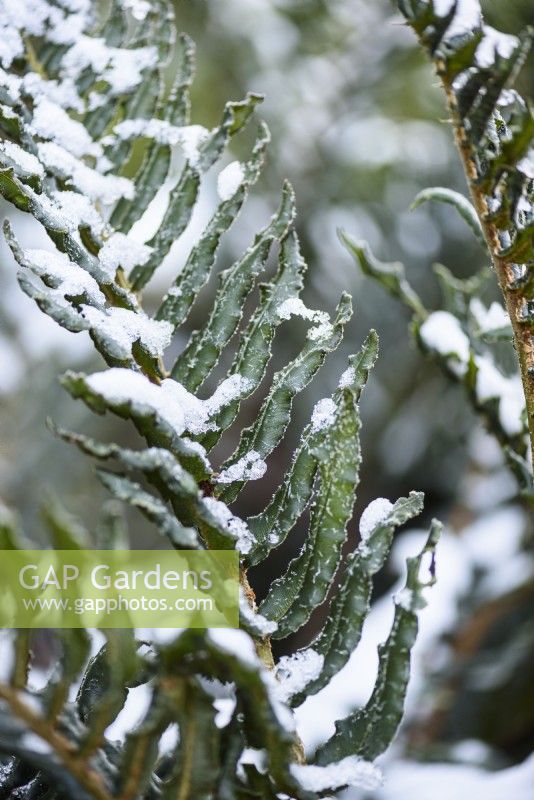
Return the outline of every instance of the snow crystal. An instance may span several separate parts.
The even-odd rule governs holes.
[[[213,705],[217,713],[214,720],[215,724],[218,729],[222,729],[228,726],[231,721],[236,705],[236,697],[231,698],[221,698],[214,700]]]
[[[211,497],[206,497],[202,499],[204,505],[220,526],[228,530],[236,538],[236,547],[241,553],[246,554],[249,552],[254,542],[251,532],[245,522],[238,517],[234,516],[228,507],[223,502]]]
[[[253,450],[243,456],[236,462],[221,472],[217,479],[217,483],[231,483],[235,481],[248,481],[261,479],[264,475],[267,469],[267,465],[258,452]]]
[[[412,591],[405,587],[396,594],[394,596],[395,603],[408,612],[413,610],[414,596]]]
[[[493,301],[487,310],[479,298],[473,298],[470,303],[470,310],[474,317],[479,328],[482,333],[489,333],[510,327],[510,320],[506,311],[500,303]]]
[[[103,39],[82,35],[76,39],[75,44],[67,51],[62,60],[62,66],[66,73],[72,76],[79,76],[88,66],[110,85],[111,95],[119,95],[128,92],[140,84],[144,71],[156,63],[157,55],[155,48],[151,47],[146,47],[131,49],[124,49],[108,47]]]
[[[4,68],[9,68],[14,60],[24,54],[24,47],[22,38],[19,32],[15,28],[5,25],[0,19],[0,62]]]
[[[47,97],[43,96],[37,98],[35,102],[33,117],[31,125],[34,131],[43,139],[52,140],[74,156],[80,158],[85,155],[91,155],[97,157],[102,153],[99,145],[93,141],[83,124],[72,119],[66,111]]]
[[[463,331],[457,318],[449,312],[443,311],[438,311],[431,314],[420,327],[420,336],[427,348],[441,355],[454,358],[450,363],[450,367],[460,375],[465,373],[469,359],[470,351],[469,339]]]
[[[504,430],[511,436],[520,434],[523,429],[522,415],[525,405],[524,395],[520,377],[516,375],[509,377],[502,374],[489,357],[476,356],[475,361],[477,369],[476,382],[476,391],[477,399],[482,403],[492,399],[499,399],[499,419]]]
[[[484,36],[477,49],[476,54],[477,63],[482,67],[489,67],[494,64],[496,53],[505,58],[509,57],[517,47],[519,43],[519,39],[515,36],[498,31],[488,25],[484,25],[483,30]]]
[[[447,30],[447,37],[467,32],[481,26],[481,10],[479,0],[459,0],[455,15]],[[434,0],[434,8],[436,13],[442,17],[447,15],[454,4],[455,0]]]
[[[63,253],[38,249],[29,249],[24,251],[24,256],[32,271],[41,278],[51,282],[58,295],[75,297],[85,294],[89,301],[97,305],[102,305],[106,302],[104,297],[93,277],[77,265],[70,261],[68,257]]]
[[[250,390],[252,383],[249,379],[244,377],[237,373],[230,376],[223,381],[219,385],[212,396],[206,400],[200,401],[207,417],[213,416],[234,400],[244,395]],[[203,427],[205,423],[201,420],[198,424],[192,419],[189,423],[189,429],[194,432],[203,432]],[[199,431],[195,431],[195,426],[199,427]]]
[[[531,800],[534,780],[534,756],[530,756],[522,763],[496,771],[481,768],[472,765],[445,763],[422,763],[412,760],[399,759],[390,764],[387,769],[385,787],[376,794],[375,800],[426,800],[429,796],[429,787],[432,787],[432,800],[451,800],[451,798],[484,798],[484,800],[501,800],[505,798],[514,798],[514,800]]]
[[[355,371],[353,367],[349,367],[343,372],[341,376],[338,384],[338,388],[342,389],[350,387],[354,382],[356,376]]]
[[[188,450],[196,454],[203,461],[204,465],[209,472],[212,472],[212,468],[207,455],[206,449],[198,442],[192,440],[186,437],[185,436],[182,440],[185,445],[186,445]]]
[[[336,414],[336,406],[333,400],[329,398],[324,398],[317,403],[313,409],[311,421],[311,430],[314,433],[329,427],[334,423]]]
[[[534,179],[534,148],[531,148],[526,156],[520,161],[519,161],[517,166],[518,170],[524,174],[527,178]]]
[[[267,753],[265,749],[251,748],[243,748],[237,767],[238,776],[243,780],[246,780],[246,776],[242,766],[244,765],[252,764],[260,774],[265,774],[267,771]]]
[[[88,227],[95,236],[101,235],[104,229],[104,221],[96,209],[87,197],[77,192],[68,191],[53,191],[52,198],[57,204],[61,212],[67,221],[69,230],[74,231],[81,227]]]
[[[197,164],[199,157],[199,149],[209,135],[209,131],[201,125],[193,125],[177,127],[164,120],[152,119],[130,119],[117,124],[114,129],[116,135],[120,138],[126,140],[139,137],[145,137],[153,139],[161,144],[176,145],[181,148],[187,161],[193,165]]]
[[[329,322],[329,315],[325,312],[316,310],[308,309],[300,298],[292,297],[283,302],[278,309],[278,318],[282,320],[289,320],[293,316],[299,316],[304,319],[310,320],[320,324],[324,324]]]
[[[29,72],[22,77],[21,82],[21,88],[22,92],[36,99],[42,97],[46,97],[55,104],[63,109],[69,108],[80,113],[84,111],[84,104],[77,91],[74,81],[70,77],[65,77],[60,80],[44,79],[35,72]]]
[[[359,528],[360,535],[363,541],[369,538],[375,528],[387,518],[393,506],[391,502],[384,498],[377,498],[370,503],[363,512],[360,519]]]
[[[143,374],[122,368],[112,368],[86,377],[86,383],[91,390],[105,398],[110,404],[118,404],[130,402],[149,407],[179,435],[184,431],[185,427],[184,409],[179,402],[173,402],[173,393],[166,388],[175,381],[165,380],[159,386],[153,383]]]
[[[263,682],[267,690],[272,707],[279,723],[287,732],[292,733],[296,730],[295,718],[291,709],[280,699],[279,688],[279,684],[273,672],[264,670],[260,674]]]
[[[149,258],[152,252],[152,248],[137,242],[123,233],[115,232],[105,242],[99,253],[99,261],[106,272],[110,277],[114,277],[117,269],[120,265],[126,272],[130,272],[135,266],[145,264]]]
[[[83,194],[94,201],[99,200],[105,205],[111,205],[122,197],[132,199],[135,192],[133,183],[128,178],[100,174],[97,170],[90,168],[66,150],[54,142],[46,142],[38,145],[38,152],[40,160],[57,176],[73,184]]]
[[[32,752],[42,754],[50,753],[52,749],[48,743],[39,736],[32,732],[28,732],[23,735],[20,741],[21,747]]]
[[[238,161],[233,161],[222,170],[218,176],[217,183],[217,189],[219,197],[223,201],[227,201],[236,193],[243,181],[245,176],[242,164]]]
[[[8,159],[7,165],[15,164],[18,169],[14,171],[23,177],[36,175],[42,179],[45,173],[42,165],[38,159],[33,155],[25,150],[15,143],[4,141],[0,143],[0,154],[2,154]],[[0,159],[6,163],[2,157],[0,155]]]
[[[260,664],[254,645],[252,638],[245,631],[227,628],[223,629],[217,629],[213,628],[208,630],[208,636],[216,646],[225,652],[230,654],[237,658],[248,666],[258,667]]]
[[[381,785],[383,780],[381,771],[374,764],[364,761],[356,756],[349,756],[340,761],[332,763],[326,766],[304,765],[293,764],[290,769],[292,774],[303,788],[308,791],[319,792],[331,789],[336,789],[346,786],[361,788],[370,791],[376,789]]]
[[[320,323],[320,324],[309,329],[307,333],[307,338],[313,341],[325,338],[332,335],[334,329],[332,324],[328,321],[324,321]]]
[[[86,383],[95,392],[102,395],[110,404],[132,403],[147,406],[152,410],[180,436],[185,430],[196,435],[210,429],[209,419],[249,386],[250,382],[238,374],[231,376],[221,383],[212,396],[202,401],[190,393],[178,382],[172,379],[166,379],[158,386],[143,375],[124,368],[113,368],[106,371],[87,376]]]
[[[502,33],[489,26],[482,24],[482,14],[479,0],[459,0],[456,12],[447,30],[446,35],[448,39],[454,36],[468,32],[482,27],[484,36],[476,51],[476,58],[480,67],[489,67],[494,63],[496,52],[503,57],[508,57],[518,44],[517,37]],[[451,10],[454,0],[434,0],[434,6],[436,11],[440,16],[444,16]]]
[[[122,3],[125,8],[129,10],[134,18],[139,21],[143,21],[147,16],[147,15],[150,10],[150,3],[145,0],[122,0]]]
[[[12,74],[8,73],[0,67],[0,84],[2,88],[8,95],[10,100],[14,103],[19,100],[21,82],[20,78]],[[3,44],[0,36],[0,62],[1,60],[1,49]],[[0,31],[1,29],[1,23],[0,25]]]
[[[319,677],[324,663],[324,655],[317,653],[312,647],[297,652],[290,656],[282,656],[276,666],[276,676],[279,682],[278,691],[280,699],[284,702],[288,702],[290,698],[302,691],[308,684]]]
[[[251,606],[242,587],[240,587],[239,594],[239,604],[240,614],[245,621],[258,633],[262,636],[269,636],[277,630],[277,623],[268,619],[254,610]]]
[[[88,322],[99,338],[105,341],[112,355],[119,359],[126,359],[131,356],[132,346],[138,340],[154,358],[162,356],[164,350],[170,343],[173,331],[173,327],[171,323],[150,318],[142,311],[137,312],[127,309],[116,307],[112,307],[104,311],[84,304],[81,309],[82,315]]]

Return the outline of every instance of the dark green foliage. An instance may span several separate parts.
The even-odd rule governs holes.
[[[269,643],[270,634],[282,639],[303,626],[327,596],[339,571],[342,581],[322,631],[311,646],[323,659],[323,667],[292,703],[320,690],[345,663],[359,639],[369,605],[373,576],[386,562],[395,529],[421,510],[422,495],[401,498],[343,564],[342,552],[353,513],[361,457],[359,399],[378,353],[378,336],[372,331],[330,396],[317,404],[288,469],[270,503],[245,522],[228,508],[249,481],[260,478],[291,422],[293,403],[341,342],[352,311],[351,298],[344,292],[333,315],[307,308],[300,300],[306,268],[295,229],[295,198],[289,183],[282,186],[280,207],[240,259],[218,271],[219,285],[203,326],[191,336],[171,366],[164,352],[218,265],[219,246],[260,175],[270,134],[261,122],[248,161],[230,165],[220,180],[220,202],[152,318],[142,307],[141,292],[189,224],[205,174],[227,154],[229,143],[250,121],[261,98],[254,94],[225,106],[220,124],[211,131],[190,124],[189,91],[193,75],[194,47],[185,35],[176,44],[168,2],[149,3],[111,2],[101,17],[96,7],[82,20],[88,33],[100,35],[108,63],[100,71],[80,54],[70,63],[70,44],[58,44],[46,29],[26,37],[26,48],[1,84],[0,125],[5,142],[0,152],[0,190],[7,201],[42,225],[55,251],[23,249],[6,221],[5,234],[19,268],[19,285],[48,315],[70,331],[87,331],[109,368],[93,374],[66,372],[61,381],[69,393],[99,414],[112,413],[133,424],[147,445],[134,450],[49,425],[56,434],[98,462],[96,474],[114,498],[138,510],[174,548],[239,549],[242,563],[242,632],[184,631],[164,646],[136,641],[133,631],[105,631],[105,645],[92,654],[92,637],[83,630],[57,634],[58,666],[41,692],[28,689],[32,637],[24,630],[14,636],[11,679],[0,687],[0,752],[6,755],[6,769],[0,772],[0,797],[147,800],[289,796],[309,800],[323,795],[303,788],[292,766],[303,758],[289,703],[281,699]],[[318,765],[360,754],[372,760],[388,746],[400,722],[424,583],[418,577],[419,558],[408,564],[409,605],[399,604],[370,705],[359,717],[339,721],[335,737],[320,750]],[[309,507],[310,519],[303,549],[257,610],[245,573],[280,546]],[[55,107],[61,123],[49,130],[38,124],[39,89],[33,95],[21,89],[20,78],[37,68],[47,88],[69,79],[77,101],[61,98],[71,120]],[[297,315],[309,323],[299,353],[266,381],[277,330]],[[254,422],[240,433],[235,451],[221,466],[209,462],[208,454],[236,420],[241,404],[256,392],[262,392]],[[90,535],[54,501],[48,503],[46,520],[54,547],[72,549],[86,546]],[[144,720],[119,743],[106,733],[125,705],[130,689],[143,686],[150,701]],[[124,547],[125,529],[115,505],[96,526],[95,542],[102,547]],[[372,264],[423,319],[425,311],[399,268]],[[230,369],[207,399],[196,395],[238,338]],[[214,696],[222,690],[236,700],[224,731],[215,724]],[[0,529],[4,548],[21,547],[14,520],[2,513]],[[246,747],[265,751],[266,772],[238,762]],[[179,738],[169,753],[159,753],[161,735],[176,725]],[[138,232],[147,220],[160,223],[143,237]],[[278,254],[278,271],[269,275],[272,254]],[[433,549],[438,538],[435,526],[426,549]]]

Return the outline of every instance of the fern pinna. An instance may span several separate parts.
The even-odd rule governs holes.
[[[465,173],[471,199],[444,186],[422,190],[413,201],[413,208],[430,201],[446,203],[456,208],[485,252],[488,264],[468,279],[458,279],[445,265],[433,265],[442,295],[441,310],[430,312],[408,282],[403,263],[381,263],[371,252],[368,245],[343,232],[340,236],[364,273],[370,276],[411,310],[416,341],[423,353],[436,360],[450,379],[464,385],[473,408],[498,441],[519,484],[522,496],[531,504],[534,497],[531,460],[534,437],[534,364],[532,346],[532,267],[534,259],[534,118],[530,104],[513,87],[530,49],[531,32],[518,36],[504,35],[485,24],[478,2],[454,2],[447,0],[398,0],[398,7],[429,54],[446,95],[452,127]],[[496,279],[504,303],[482,301]],[[510,363],[520,367],[512,373]]]
[[[5,199],[44,227],[52,245],[46,250],[22,248],[6,220],[4,232],[18,265],[18,283],[43,311],[71,332],[88,331],[107,366],[94,374],[68,373],[61,378],[65,389],[100,415],[108,411],[134,424],[147,446],[136,451],[53,426],[56,433],[97,461],[96,474],[111,494],[139,510],[177,548],[238,549],[242,563],[241,631],[181,631],[171,642],[141,644],[129,630],[105,630],[106,645],[92,656],[90,632],[69,630],[57,634],[61,657],[44,689],[31,688],[31,636],[23,629],[14,636],[9,678],[0,685],[1,798],[163,798],[316,798],[348,785],[374,786],[380,777],[372,762],[392,740],[401,718],[423,589],[435,579],[427,566],[440,532],[436,522],[421,553],[408,561],[406,589],[397,600],[392,631],[381,649],[376,684],[367,705],[337,723],[335,734],[306,762],[290,709],[323,687],[346,662],[359,640],[369,607],[373,578],[387,558],[395,529],[421,511],[422,495],[415,493],[394,503],[376,500],[362,516],[360,545],[347,558],[323,629],[307,647],[274,663],[269,641],[298,631],[327,596],[339,569],[355,497],[360,459],[358,402],[378,350],[374,331],[344,368],[331,396],[317,402],[287,471],[267,506],[245,520],[229,508],[248,482],[263,478],[269,457],[286,434],[294,400],[338,346],[351,313],[351,297],[343,294],[334,315],[307,308],[300,298],[306,269],[295,230],[295,201],[290,185],[282,187],[279,207],[239,260],[222,269],[212,307],[201,330],[194,331],[172,365],[164,355],[214,268],[220,240],[239,213],[262,168],[270,133],[260,122],[248,160],[231,162],[218,176],[219,205],[152,317],[143,309],[140,294],[191,220],[203,177],[221,158],[234,136],[253,120],[259,95],[225,105],[219,125],[210,131],[189,121],[194,51],[188,36],[175,37],[170,4],[164,1],[114,0],[103,8],[86,0],[24,1],[3,6],[0,85],[0,188]],[[309,523],[305,545],[257,609],[246,572],[280,546],[309,509]],[[309,323],[302,349],[264,385],[276,330],[295,315]],[[152,699],[144,721],[121,742],[110,741],[105,731],[123,708],[130,687],[147,685]],[[209,453],[237,419],[241,404],[257,391],[262,397],[254,423],[241,432],[233,455],[215,468]],[[48,511],[52,542],[56,547],[78,547],[75,524],[55,507]],[[229,371],[208,397],[203,387],[240,331]],[[255,310],[244,322],[245,303],[276,250],[279,268],[260,288]],[[22,540],[7,511],[1,520],[2,548],[18,548]],[[233,712],[224,728],[216,726],[214,700],[222,694],[233,699]],[[164,732],[178,725],[178,740],[169,751],[158,748]],[[107,546],[114,546],[114,525],[107,529]]]

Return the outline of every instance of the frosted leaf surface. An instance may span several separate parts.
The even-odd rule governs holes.
[[[360,536],[364,542],[378,525],[385,520],[392,509],[393,505],[390,501],[385,498],[377,498],[370,503],[363,512],[360,519],[359,528]]]
[[[498,31],[487,25],[483,25],[484,36],[477,49],[476,54],[476,58],[480,67],[489,67],[495,63],[495,56],[497,52],[499,56],[506,58],[510,56],[519,43],[519,39],[515,36]]]
[[[4,67],[9,67],[15,58],[23,55],[24,49],[21,32],[34,36],[41,36],[46,33],[47,39],[57,44],[71,44],[79,35],[89,22],[90,4],[89,0],[83,0],[75,4],[61,3],[62,8],[45,0],[2,0],[0,11],[0,61]]]

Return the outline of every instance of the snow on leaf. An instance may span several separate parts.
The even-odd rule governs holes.
[[[94,142],[82,123],[73,120],[65,110],[45,96],[40,96],[35,100],[33,116],[31,126],[36,134],[43,139],[54,141],[74,156],[78,158],[88,155],[97,157],[101,155],[101,146]]]
[[[336,403],[330,398],[325,398],[317,402],[313,410],[311,421],[311,429],[313,433],[320,431],[332,425],[335,421],[336,409]]]
[[[115,232],[105,242],[99,253],[99,259],[102,266],[110,277],[114,276],[120,265],[127,273],[137,265],[146,263],[151,254],[152,249],[146,245],[137,242],[123,233]]]
[[[42,179],[45,173],[43,167],[38,158],[33,155],[22,148],[17,144],[6,140],[0,143],[0,162],[5,166],[14,166],[16,173],[21,177],[37,176]]]
[[[84,304],[81,308],[82,316],[87,320],[97,336],[106,342],[108,351],[115,357],[119,359],[127,359],[131,356],[133,343],[139,341],[153,357],[161,357],[164,350],[170,343],[173,330],[169,323],[153,320],[144,313],[116,307],[112,307],[104,311]]]
[[[420,337],[427,348],[443,356],[451,357],[451,367],[460,374],[464,373],[467,368],[470,352],[469,339],[463,331],[457,318],[452,314],[446,311],[438,311],[431,314],[420,327]]]
[[[236,462],[225,469],[220,473],[217,479],[217,483],[230,483],[243,480],[249,481],[261,479],[264,475],[267,469],[266,463],[257,451],[253,450],[243,456]]]
[[[253,543],[253,538],[245,522],[239,518],[235,516],[223,502],[211,497],[205,497],[203,501],[204,505],[220,525],[228,530],[235,537],[237,549],[244,554],[249,552]]]
[[[276,666],[276,676],[279,682],[278,692],[282,701],[286,702],[293,696],[301,692],[312,681],[317,679],[322,669],[324,662],[324,655],[317,653],[312,647],[297,652],[290,656],[282,656]]]
[[[38,152],[41,162],[56,176],[65,180],[93,201],[99,200],[105,205],[111,205],[122,197],[132,198],[134,194],[134,184],[127,178],[101,174],[95,169],[89,167],[55,142],[46,142],[38,145]]]
[[[302,788],[308,791],[320,792],[331,789],[338,789],[346,786],[355,787],[370,791],[378,788],[382,782],[382,772],[373,764],[355,756],[349,756],[339,761],[324,766],[306,765],[291,765],[291,772],[298,781]]]
[[[360,535],[363,541],[369,538],[375,528],[388,517],[388,516],[394,505],[388,500],[384,498],[377,498],[370,503],[363,512],[360,519],[359,528]]]
[[[234,195],[241,185],[245,176],[243,167],[239,161],[233,161],[222,170],[218,176],[217,181],[217,189],[219,197],[223,201],[229,200]]]

